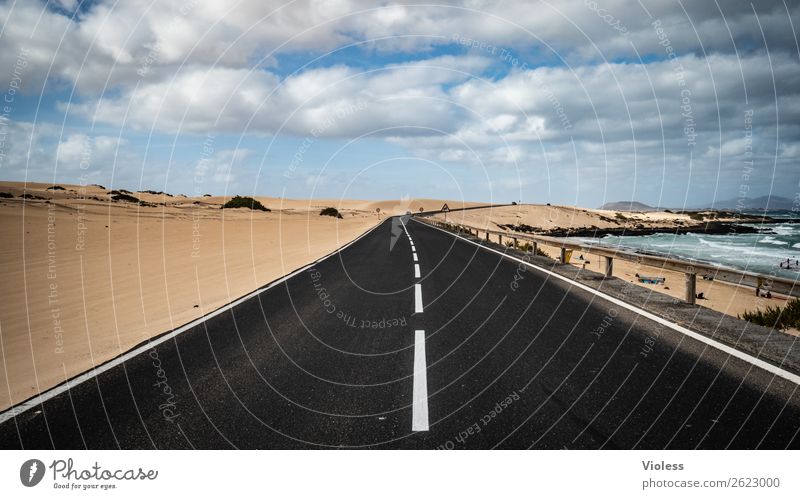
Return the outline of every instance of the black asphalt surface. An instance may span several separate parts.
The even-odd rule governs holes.
[[[150,350],[0,425],[0,448],[348,448],[352,447],[453,449],[598,448],[800,448],[800,394],[796,385],[562,281],[412,220],[405,220],[419,258],[421,278],[415,280],[410,241],[402,234],[389,249],[398,224],[389,219],[357,242],[313,267]],[[426,331],[429,432],[411,432],[414,353],[414,330]],[[415,314],[413,285],[420,281],[425,312]]]

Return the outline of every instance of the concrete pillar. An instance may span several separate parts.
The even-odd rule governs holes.
[[[566,264],[566,248],[562,247],[561,249],[560,247],[560,263],[564,264],[565,262]]]
[[[513,248],[516,249],[518,248],[518,240],[515,236],[513,239]]]
[[[487,242],[490,241],[490,234],[487,229],[486,233],[486,237],[485,238]]]
[[[500,234],[498,234],[498,242],[501,246],[502,244],[502,235]]]
[[[696,301],[696,281],[697,273],[685,273],[685,301],[689,304],[695,305]]]
[[[611,257],[606,256],[605,258],[604,256],[605,262],[605,277],[612,277],[613,275],[613,258]]]
[[[535,257],[537,253],[538,244],[536,241],[532,241],[531,244],[531,252],[532,252]]]

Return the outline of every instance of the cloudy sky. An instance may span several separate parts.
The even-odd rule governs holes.
[[[719,199],[772,194],[795,198],[800,180],[800,6],[797,1],[586,0],[526,2],[466,0],[461,2],[293,1],[245,0],[226,2],[208,0],[38,1],[0,2],[0,92],[4,93],[0,121],[0,179],[84,183],[191,194],[230,193],[294,197],[383,199],[410,196],[479,200],[568,203],[594,207],[608,201],[632,199],[663,206],[692,206]]]

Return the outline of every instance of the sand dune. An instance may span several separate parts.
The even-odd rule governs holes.
[[[683,225],[691,225],[695,223],[688,215],[665,212],[655,212],[639,213],[627,212],[623,214],[624,219],[619,217],[617,211],[590,209],[568,206],[532,205],[505,206],[452,213],[448,215],[450,221],[462,223],[476,227],[498,230],[501,225],[528,225],[542,231],[567,228],[578,229],[602,228],[600,229],[639,226],[647,228],[670,228]],[[436,217],[443,219],[443,214]]]

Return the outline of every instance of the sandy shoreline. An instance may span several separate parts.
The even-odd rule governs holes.
[[[450,213],[448,221],[491,230],[500,230],[501,225],[523,224],[537,227],[543,230],[596,227],[600,229],[636,225],[667,230],[698,223],[688,215],[666,212],[624,213],[626,220],[619,219],[614,211],[589,209],[568,206],[521,205]],[[788,298],[774,293],[772,298],[757,297],[753,288],[720,281],[697,280],[697,293],[703,292],[705,298],[696,302],[702,306],[735,317],[746,311],[762,310],[768,306],[784,306]],[[613,275],[642,287],[666,294],[682,300],[685,296],[684,277],[681,273],[641,265],[615,258]],[[604,273],[604,260],[596,255],[584,254],[587,270]],[[636,274],[665,278],[665,284],[645,284],[638,281]],[[559,250],[556,246],[539,245],[551,258],[558,258]],[[574,253],[570,263],[578,267],[583,267],[579,253]],[[435,215],[436,219],[443,220],[444,215]],[[797,334],[794,330],[788,334]]]

